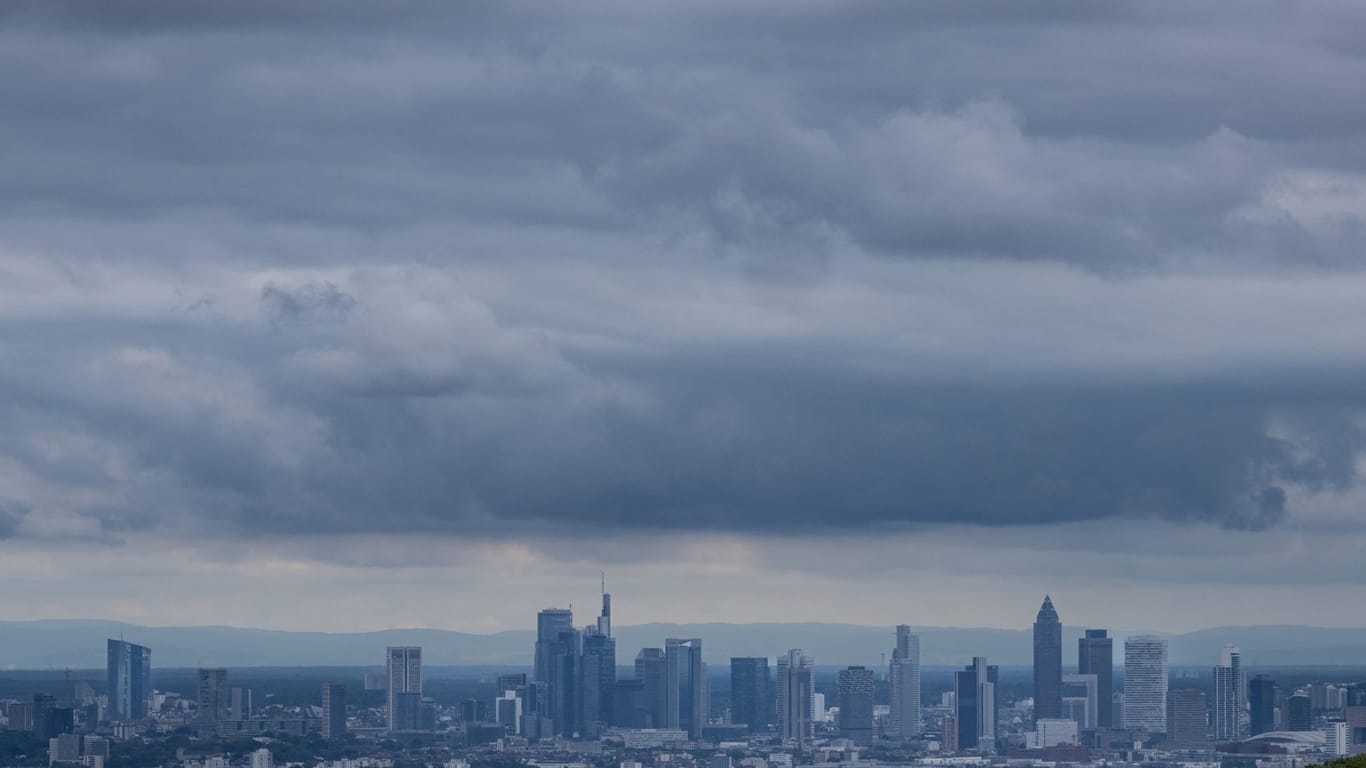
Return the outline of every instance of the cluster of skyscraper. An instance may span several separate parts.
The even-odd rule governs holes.
[[[515,733],[532,739],[559,736],[594,738],[610,727],[672,730],[689,739],[700,738],[709,718],[707,671],[700,638],[669,638],[661,647],[641,648],[635,656],[633,677],[617,679],[616,644],[611,634],[611,599],[604,589],[602,610],[595,625],[576,629],[570,609],[547,608],[538,614],[532,679],[522,675],[500,675],[494,717]],[[777,658],[776,679],[771,677],[767,657],[735,657],[730,660],[730,723],[761,732],[775,725],[781,736],[803,745],[813,739],[815,720],[814,660],[797,648]],[[890,666],[893,729],[899,737],[920,734],[920,639],[905,626],[899,626]],[[839,673],[840,730],[846,737],[869,744],[874,736],[874,671],[864,667],[850,667]]]

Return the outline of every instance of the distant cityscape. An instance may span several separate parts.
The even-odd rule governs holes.
[[[12,765],[75,764],[97,768],[152,764],[189,768],[291,765],[365,766],[505,764],[632,768],[786,768],[792,765],[908,763],[937,766],[1121,764],[1295,768],[1366,751],[1366,682],[1307,678],[1301,671],[1292,686],[1246,668],[1237,645],[1211,649],[1212,665],[1199,686],[1172,676],[1164,637],[1133,635],[1123,641],[1121,676],[1117,676],[1115,641],[1104,628],[1087,628],[1077,642],[1075,663],[1066,660],[1058,607],[1045,595],[1034,621],[1031,678],[1012,687],[987,657],[977,656],[933,690],[924,685],[921,638],[908,624],[889,629],[886,666],[848,665],[823,682],[814,657],[801,649],[775,649],[774,656],[732,657],[727,671],[712,671],[703,657],[703,637],[663,638],[661,646],[640,648],[624,666],[612,630],[612,598],[605,588],[595,621],[577,628],[571,608],[548,608],[537,613],[535,646],[528,650],[529,671],[510,669],[479,683],[482,694],[445,702],[425,691],[422,647],[385,647],[383,673],[364,672],[360,686],[338,678],[320,681],[312,701],[291,703],[258,699],[252,686],[237,685],[226,668],[198,668],[190,697],[153,686],[153,649],[121,638],[106,640],[107,664],[102,693],[89,681],[64,680],[62,690],[4,702],[5,739],[46,746],[46,758],[9,749]],[[163,743],[176,745],[173,759],[151,758],[146,750]],[[339,756],[294,759],[305,746]]]

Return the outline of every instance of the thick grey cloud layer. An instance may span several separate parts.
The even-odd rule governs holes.
[[[1366,49],[1348,32],[1366,20],[1356,3],[1318,5],[1312,17],[1274,3],[1227,3],[1188,8],[1060,2],[1019,9],[964,3],[938,8],[903,4],[643,5],[243,4],[14,4],[0,25],[0,144],[0,498],[0,537],[100,538],[146,529],[239,534],[373,531],[502,534],[697,527],[773,532],[954,523],[1013,525],[1125,517],[1262,529],[1359,483],[1366,239]]]

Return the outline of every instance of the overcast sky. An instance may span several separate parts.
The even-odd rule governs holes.
[[[1366,6],[1353,2],[1090,3],[719,2],[653,3],[16,2],[0,11],[0,584],[0,615],[335,630],[424,625],[477,631],[529,627],[541,606],[593,603],[601,569],[617,596],[617,621],[829,621],[1023,627],[1049,591],[1065,623],[1176,631],[1222,624],[1289,623],[1366,627],[1362,462],[1366,430]]]

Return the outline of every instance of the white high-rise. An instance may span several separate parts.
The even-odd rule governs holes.
[[[1241,665],[1241,655],[1237,645],[1227,644],[1222,647],[1220,665],[1213,667],[1211,705],[1212,727],[1214,738],[1218,741],[1232,741],[1239,738],[1241,716],[1245,708],[1243,698],[1245,687]]]
[[[273,757],[271,752],[266,748],[260,748],[253,752],[250,759],[250,768],[273,768]]]
[[[890,709],[889,734],[895,738],[911,738],[921,733],[921,688],[920,643],[919,636],[911,632],[908,625],[897,625],[896,630],[896,645],[889,668],[890,692]]]
[[[386,663],[388,684],[387,699],[389,730],[394,731],[416,730],[419,698],[422,692],[422,656],[420,647],[402,646],[386,648]]]
[[[1168,648],[1166,639],[1148,635],[1129,637],[1125,644],[1123,723],[1124,728],[1141,728],[1153,732],[1165,732],[1168,684]]]

